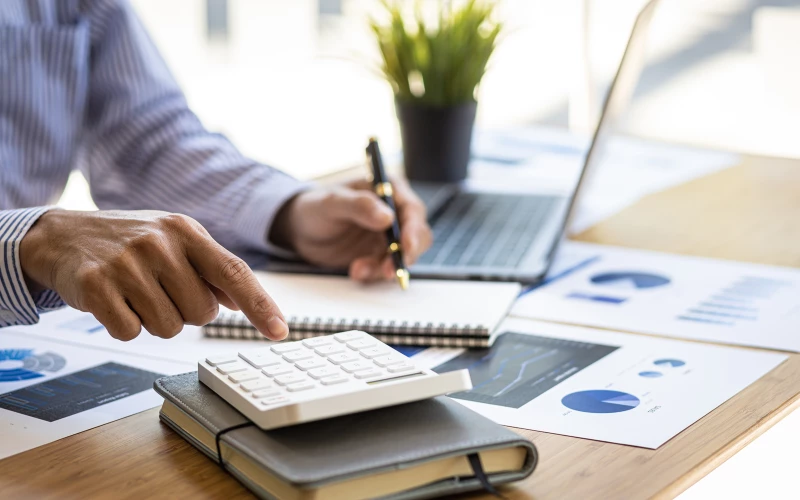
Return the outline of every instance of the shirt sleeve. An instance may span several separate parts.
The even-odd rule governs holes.
[[[0,211],[0,249],[2,256],[0,263],[0,327],[38,323],[39,313],[61,307],[65,304],[54,290],[45,290],[32,296],[27,286],[21,267],[19,251],[19,245],[26,233],[42,214],[46,212],[51,207],[36,207],[23,209]]]
[[[189,107],[183,94],[128,2],[119,0],[97,0],[89,10],[91,33],[91,56],[86,121],[87,136],[84,143],[82,168],[87,176],[95,202],[101,209],[154,209],[186,214],[199,221],[219,243],[230,248],[252,249],[274,253],[281,251],[267,241],[268,232],[279,209],[291,198],[309,186],[275,169],[245,157],[224,136],[207,131]]]

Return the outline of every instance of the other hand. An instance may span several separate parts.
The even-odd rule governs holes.
[[[259,283],[246,263],[216,243],[201,225],[187,216],[151,211],[115,211],[81,212],[52,210],[43,214],[21,241],[20,256],[23,272],[31,285],[56,290],[67,304],[79,310],[92,313],[114,338],[127,341],[137,337],[143,325],[151,334],[165,338],[173,337],[182,330],[184,324],[204,325],[214,319],[218,312],[218,304],[241,310],[261,333],[276,341],[287,336],[288,328],[278,307]]]
[[[272,227],[270,238],[275,243],[292,249],[307,261],[317,265],[336,268],[348,268],[351,278],[361,281],[369,281],[394,278],[395,271],[387,250],[385,231],[393,223],[394,215],[388,207],[372,190],[371,184],[366,181],[357,181],[342,186],[317,188],[300,194],[291,200],[280,210]],[[401,246],[406,265],[410,267],[431,244],[432,233],[427,223],[425,206],[413,192],[407,182],[401,179],[394,179],[392,183],[398,219],[401,229]]]

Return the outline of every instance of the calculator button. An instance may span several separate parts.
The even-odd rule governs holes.
[[[312,369],[308,371],[309,376],[315,379],[321,379],[335,375],[341,374],[341,370],[339,368],[330,366],[326,366],[324,367]]]
[[[215,356],[211,356],[206,358],[207,363],[212,366],[216,366],[221,364],[230,363],[238,360],[237,356],[231,355],[217,355]]]
[[[271,397],[261,400],[261,404],[267,406],[281,404],[290,402],[290,399],[285,396],[275,396]]]
[[[365,349],[359,351],[362,356],[368,359],[372,359],[376,357],[383,356],[391,354],[390,350],[384,347],[376,346],[377,347],[372,347]]]
[[[377,369],[373,368],[368,370],[359,371],[354,374],[357,379],[362,379],[371,378],[383,375],[383,372]]]
[[[372,364],[368,362],[363,360],[355,361],[345,363],[341,365],[343,370],[349,373],[353,373],[359,371],[373,368]]]
[[[262,368],[280,363],[282,358],[266,349],[262,349],[260,350],[239,352],[239,357],[243,359],[251,365],[257,368]]]
[[[399,373],[417,369],[414,365],[409,363],[404,363],[400,364],[390,365],[387,369],[390,373]]]
[[[373,360],[378,366],[385,367],[391,365],[400,363],[405,362],[407,358],[398,354],[392,354],[388,355],[374,358]]]
[[[269,388],[267,389],[259,390],[252,393],[251,396],[257,399],[270,397],[277,396],[281,394],[281,392],[275,388]]]
[[[271,349],[274,353],[281,354],[288,353],[286,352],[294,351],[298,350],[302,348],[301,342],[290,342],[288,343],[283,343],[272,346]]]
[[[349,377],[339,374],[341,375],[337,375],[324,378],[320,381],[323,385],[333,385],[349,381]]]
[[[291,392],[297,392],[314,388],[315,384],[310,381],[296,383],[286,386],[286,389]]]
[[[313,358],[311,359],[307,359],[299,361],[294,365],[301,370],[306,371],[315,368],[323,367],[329,365],[325,360],[318,358]]]
[[[345,352],[345,348],[340,345],[328,345],[324,346],[318,347],[314,349],[317,354],[323,356],[328,356],[340,353]]]
[[[246,382],[239,385],[244,391],[249,392],[258,390],[262,389],[273,388],[273,384],[268,379],[263,378]]]
[[[295,383],[300,382],[306,381],[307,377],[303,374],[297,373],[292,373],[288,374],[275,377],[275,381],[280,385],[284,386]]]
[[[305,359],[311,358],[315,355],[311,351],[305,350],[300,351],[293,351],[283,355],[283,358],[287,361],[294,362]]]
[[[261,375],[260,371],[252,370],[247,370],[241,372],[233,373],[228,377],[232,382],[237,383],[258,379]]]
[[[250,368],[250,366],[240,361],[234,361],[236,362],[222,364],[216,367],[219,372],[223,374],[229,374],[237,372],[244,371]]]
[[[348,362],[355,361],[360,359],[358,355],[354,353],[350,352],[346,352],[342,353],[336,354],[328,356],[328,360],[335,364],[339,365]]]
[[[335,342],[331,338],[326,336],[318,337],[307,339],[302,341],[303,345],[309,348],[313,348],[332,344]]]
[[[364,337],[364,333],[359,331],[349,331],[340,333],[334,335],[334,337],[338,342],[344,343]]]
[[[374,346],[378,343],[374,339],[368,338],[363,338],[356,340],[350,341],[346,344],[350,349],[355,350],[359,350],[369,348]]]
[[[285,374],[290,373],[294,371],[293,367],[290,365],[285,364],[269,367],[261,371],[267,376],[272,377]]]

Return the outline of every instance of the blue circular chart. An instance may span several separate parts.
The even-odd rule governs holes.
[[[654,361],[653,365],[664,367],[670,367],[675,368],[683,366],[686,364],[684,361],[677,359],[661,359]]]
[[[13,382],[42,377],[44,376],[43,371],[52,372],[58,371],[64,367],[66,363],[65,359],[59,355],[54,353],[48,352],[41,354],[34,354],[32,349],[4,349],[0,351],[0,383],[5,382]]]
[[[589,390],[568,394],[562,400],[562,404],[568,408],[579,412],[600,414],[607,413],[617,413],[631,410],[640,404],[640,400],[636,397],[630,394],[622,392],[609,390]]]
[[[644,289],[655,288],[666,285],[670,283],[670,279],[659,275],[640,272],[624,271],[610,272],[598,274],[591,277],[590,280],[594,285],[603,286],[611,288],[631,290],[634,289]]]
[[[647,378],[658,378],[664,375],[660,372],[654,371],[643,371],[639,373],[639,377],[640,376]]]

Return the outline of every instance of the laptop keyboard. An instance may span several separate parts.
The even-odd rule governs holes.
[[[419,260],[420,264],[454,267],[492,267],[513,269],[519,265],[557,201],[559,197],[479,193],[458,193],[431,221],[434,237],[434,244]]]

